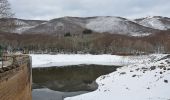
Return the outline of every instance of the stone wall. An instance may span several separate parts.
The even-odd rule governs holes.
[[[0,100],[32,100],[32,70],[31,57],[27,56],[21,56],[20,56],[18,61],[17,59],[17,65],[12,65],[8,67],[11,68],[11,69],[2,73],[0,73]]]

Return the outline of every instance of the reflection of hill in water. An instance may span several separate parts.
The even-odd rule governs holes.
[[[73,92],[63,92],[55,91],[47,89],[34,89],[32,93],[32,100],[62,100],[66,97],[70,97],[75,96],[82,94],[87,93],[87,91],[83,91]]]
[[[107,74],[112,72],[116,70],[117,66],[113,66],[95,65],[73,65],[75,66],[59,67],[39,68],[34,68],[33,71],[33,88],[48,88],[52,90],[59,91],[67,92],[80,91],[91,91],[96,90],[98,86],[95,81],[99,76]]]

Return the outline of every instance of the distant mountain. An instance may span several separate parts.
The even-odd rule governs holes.
[[[134,22],[124,18],[118,17],[98,17],[88,20],[88,24],[87,22],[86,27],[88,29],[90,29],[97,32],[103,33],[105,32],[115,34],[120,34],[134,36],[138,36],[151,34],[151,33],[156,31],[156,30],[146,27],[145,27]]]
[[[82,32],[85,28],[84,26],[85,20],[82,19],[84,18],[79,18],[63,17],[65,18],[60,18],[54,19],[42,24],[38,25],[35,27],[31,28],[23,33],[36,34],[64,34],[70,32],[68,33],[77,34],[82,33]]]
[[[31,28],[23,33],[36,33],[53,34],[59,34],[68,33],[68,32],[72,34],[78,34],[82,33],[83,30],[88,29],[89,29],[95,32],[102,33],[120,34],[135,36],[147,35],[152,33],[156,31],[158,31],[157,30],[140,25],[134,22],[124,18],[118,17],[89,17],[85,18],[73,17],[62,17],[64,18],[59,18],[51,20],[50,21],[43,24],[38,25],[35,27]]]
[[[170,18],[159,16],[155,16],[151,17],[148,17],[144,18],[136,19],[135,20],[138,24],[151,28],[155,29],[164,30],[170,29]]]
[[[46,22],[48,21],[38,20],[26,20],[14,18],[10,18],[12,19],[0,19],[0,24],[1,26],[5,24],[6,23],[11,23],[9,22],[15,23],[15,25],[10,31],[13,33],[22,33],[27,30],[41,24]],[[6,31],[8,31],[7,29]]]
[[[120,17],[106,16],[99,16],[95,17],[65,17],[53,19],[49,21],[37,20],[28,20],[16,19],[12,19],[15,21],[16,25],[16,26],[11,32],[23,34],[46,34],[57,35],[62,34],[62,35],[67,33],[74,34],[82,34],[82,32],[86,29],[92,30],[93,32],[102,33],[119,34],[123,35],[136,36],[142,36],[149,35],[153,33],[155,33],[161,30],[165,30],[170,29],[170,18],[157,16],[155,17],[140,18],[140,19],[131,20],[124,18]]]

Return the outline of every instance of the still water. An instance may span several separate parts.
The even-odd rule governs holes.
[[[75,66],[55,67],[57,66],[44,68],[34,68],[33,71],[33,93],[32,91],[33,96],[33,100],[62,100],[66,97],[74,96],[89,92],[96,90],[98,87],[97,83],[95,81],[97,78],[103,75],[108,74],[115,71],[119,66],[113,66],[95,65],[73,65]]]

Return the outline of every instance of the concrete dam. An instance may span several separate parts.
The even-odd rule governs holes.
[[[0,67],[0,100],[32,100],[32,64],[31,57],[27,55],[15,55],[8,57],[8,58],[12,57],[12,63],[6,66]]]

